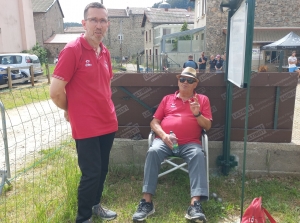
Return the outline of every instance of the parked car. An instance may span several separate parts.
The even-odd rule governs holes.
[[[57,64],[58,60],[58,56],[57,55],[54,59],[54,64]]]
[[[8,80],[8,77],[7,66],[0,66],[0,85],[7,84]],[[11,70],[11,74],[12,80],[22,79],[23,77],[23,76],[20,71],[21,70]],[[13,68],[12,66],[11,68]]]
[[[10,53],[6,54],[0,54],[0,65],[17,67],[20,68],[21,73],[25,78],[29,78],[30,76],[30,71],[29,66],[33,65],[34,77],[38,76],[43,74],[43,72],[39,58],[35,55],[34,54],[20,53]]]

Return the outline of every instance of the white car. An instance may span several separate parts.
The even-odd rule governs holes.
[[[58,59],[57,55],[54,59],[54,64],[57,64],[58,60]]]
[[[34,77],[38,76],[43,74],[43,72],[39,58],[35,55],[34,54],[22,53],[9,53],[5,54],[0,54],[0,65],[8,66],[12,66],[20,69],[20,71],[23,76],[23,77],[28,78],[30,77],[30,71],[29,66],[33,65]]]

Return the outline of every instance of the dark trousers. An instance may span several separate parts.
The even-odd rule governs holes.
[[[108,171],[109,157],[115,134],[116,133],[111,133],[106,135],[84,139],[76,140],[76,146],[78,157],[78,164],[82,174],[81,177],[78,189],[78,210],[77,214],[76,223],[81,223],[91,218],[92,214],[92,207],[100,203],[101,198],[106,177]]]

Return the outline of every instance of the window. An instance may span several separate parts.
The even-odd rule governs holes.
[[[163,31],[163,35],[171,34],[171,29],[169,28],[164,28]]]
[[[123,40],[123,35],[121,34],[118,35],[118,40],[121,40],[119,41]]]
[[[146,42],[148,41],[148,35],[147,37],[148,33],[146,30],[145,34]]]
[[[198,0],[197,5],[197,18],[199,19],[204,16],[205,16],[206,12],[206,0]]]
[[[151,42],[151,30],[149,30],[149,42]]]
[[[158,55],[158,49],[155,49],[155,55]]]

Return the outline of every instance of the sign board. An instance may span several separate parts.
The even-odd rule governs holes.
[[[229,49],[228,72],[228,80],[237,86],[243,89],[244,85],[245,62],[246,44],[247,24],[248,4],[243,1],[239,8],[231,18],[230,32]]]

